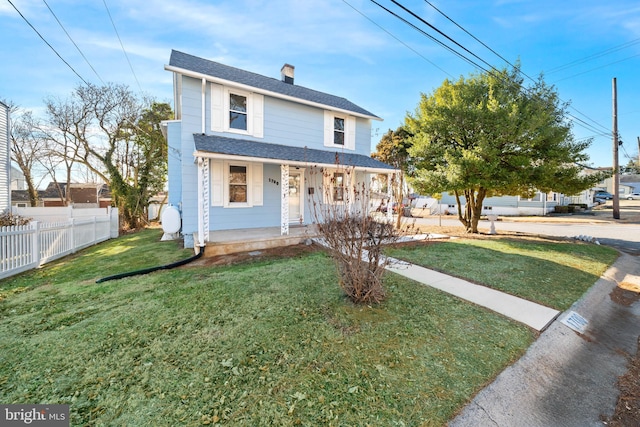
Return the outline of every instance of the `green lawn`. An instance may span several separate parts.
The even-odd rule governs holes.
[[[507,366],[520,357],[536,336],[531,330],[485,310],[391,273],[386,277],[389,299],[378,307],[356,307],[345,301],[337,285],[333,262],[322,252],[291,258],[220,267],[188,267],[96,284],[98,277],[172,261],[191,255],[172,242],[159,242],[159,231],[146,231],[113,240],[19,277],[0,281],[4,298],[0,303],[0,401],[4,403],[58,403],[71,405],[71,425],[126,426],[226,425],[249,426],[332,426],[440,426],[447,422],[472,396]]]
[[[459,239],[440,242],[431,244],[397,248],[386,251],[387,255],[408,261],[415,264],[440,271],[490,287],[563,311],[567,309],[589,289],[615,260],[618,255],[617,251],[608,247],[570,241],[551,241],[540,239],[521,239],[494,236],[488,239]]]

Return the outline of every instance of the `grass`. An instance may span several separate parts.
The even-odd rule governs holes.
[[[321,252],[297,257],[218,267],[188,267],[96,284],[98,277],[172,261],[191,255],[170,242],[158,243],[160,232],[147,231],[110,241],[33,272],[0,282],[5,297],[0,303],[0,400],[4,403],[55,403],[71,405],[71,425],[184,426],[209,425],[262,426],[336,426],[367,425],[442,426],[481,388],[521,355],[536,337],[531,330],[488,311],[391,273],[385,278],[389,299],[378,307],[351,306],[340,293],[332,261]]]
[[[390,249],[385,253],[391,256],[456,276],[563,311],[567,309],[589,289],[615,260],[619,254],[613,249],[605,246],[564,241],[552,241],[540,239],[519,239],[507,237],[493,237],[489,239],[459,239],[427,245]]]

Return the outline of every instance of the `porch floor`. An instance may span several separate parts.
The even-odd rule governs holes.
[[[272,227],[226,230],[209,232],[209,240],[206,246],[204,257],[209,257],[234,253],[253,251],[299,244],[317,235],[316,230],[314,225],[295,225],[289,227],[289,235],[281,235],[281,231],[280,227]],[[196,234],[195,241],[199,241]]]

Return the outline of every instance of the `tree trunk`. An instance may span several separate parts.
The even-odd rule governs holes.
[[[486,189],[481,187],[477,189],[468,189],[464,190],[464,196],[466,200],[465,207],[463,212],[461,204],[460,195],[457,190],[454,193],[456,197],[458,211],[458,216],[460,221],[464,226],[467,232],[477,234],[478,232],[478,225],[481,215],[483,202],[486,196]]]
[[[399,229],[401,228],[402,220],[404,213],[404,208],[402,204],[403,200],[403,174],[402,169],[398,175],[398,187],[396,195],[396,199],[398,208],[396,228]]]
[[[464,213],[465,214],[463,214],[461,201],[459,192],[456,189],[454,192],[456,199],[456,203],[458,214],[458,218],[468,232],[470,225],[470,217],[471,216],[467,215],[467,212],[468,202]]]

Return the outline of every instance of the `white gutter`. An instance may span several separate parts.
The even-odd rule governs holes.
[[[165,65],[163,69],[176,73],[199,79],[205,79],[211,82],[242,89],[247,91],[295,102],[323,109],[324,110],[329,110],[363,118],[383,121],[383,119],[376,116],[368,115],[323,104],[266,90],[243,84],[236,82],[218,78],[204,74],[169,65]]]
[[[394,169],[372,168],[358,166],[354,166],[346,164],[338,164],[332,163],[328,164],[308,162],[284,160],[285,159],[274,159],[258,157],[222,154],[203,151],[195,151],[192,155],[196,158],[203,158],[229,160],[235,160],[245,162],[252,162],[274,164],[280,165],[285,164],[292,166],[303,167],[316,166],[335,169],[334,168],[341,167],[352,167],[357,170],[369,173],[387,174],[399,172],[399,170]]]

